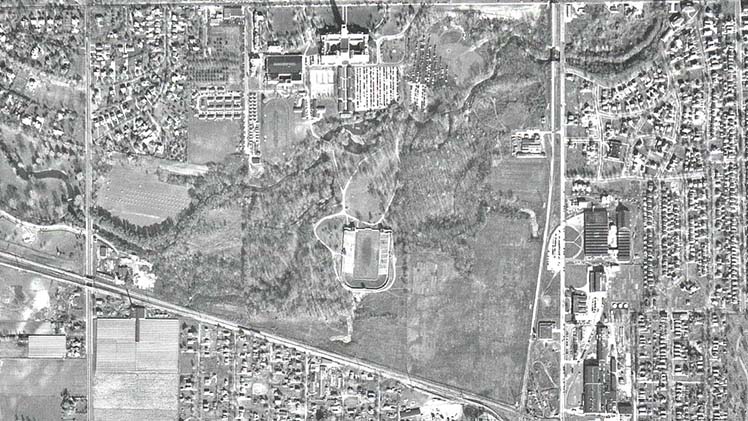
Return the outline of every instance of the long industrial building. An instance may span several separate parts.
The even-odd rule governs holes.
[[[608,232],[609,228],[608,215],[606,208],[594,207],[585,209],[584,213],[583,248],[585,257],[596,257],[608,255]]]

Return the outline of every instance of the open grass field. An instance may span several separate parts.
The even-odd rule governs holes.
[[[73,395],[81,395],[86,393],[86,359],[67,359],[63,360],[45,359],[0,359],[0,415],[0,419],[5,420],[27,419],[32,420],[48,420],[59,419],[60,413],[61,394],[65,388]],[[17,418],[23,416],[28,418]]]
[[[458,86],[468,86],[485,76],[486,68],[485,60],[468,44],[463,41],[463,34],[461,30],[457,29],[450,29],[445,32],[437,35],[433,40],[436,45],[436,52],[445,61],[451,73],[455,78]]]
[[[188,206],[190,199],[188,192],[188,187],[169,184],[158,180],[156,174],[149,174],[133,169],[117,166],[112,169],[105,177],[104,186],[98,193],[98,205],[106,209],[116,216],[127,220],[137,225],[146,226],[162,222],[169,217],[175,218],[181,210]]]
[[[511,193],[518,201],[530,204],[540,205],[544,204],[547,198],[548,190],[548,181],[549,161],[545,159],[524,159],[505,157],[492,171],[488,179],[494,189],[502,192],[506,194]],[[541,209],[535,208],[536,213]]]
[[[293,112],[293,104],[290,99],[280,98],[274,98],[262,104],[262,135],[260,147],[264,159],[276,164],[284,162],[290,154],[293,144],[298,140],[303,139],[306,133],[301,126],[297,127],[299,120]]]
[[[372,223],[378,220],[382,215],[386,206],[387,198],[381,197],[370,190],[370,187],[373,182],[368,176],[361,174],[356,174],[353,178],[346,191],[346,198],[349,214],[361,220]]]
[[[348,213],[357,218],[372,223],[382,218],[393,195],[397,184],[396,176],[399,163],[394,139],[387,139],[388,143],[361,162],[351,180],[346,191],[346,204]]]
[[[582,264],[567,264],[565,268],[566,275],[565,282],[567,287],[582,288],[587,284],[587,266]]]
[[[212,121],[200,120],[193,116],[188,119],[188,142],[187,147],[188,161],[197,164],[203,164],[211,162],[220,163],[229,155],[236,152],[238,146],[242,141],[242,129],[240,120]]]
[[[392,40],[386,40],[381,43],[380,47],[383,64],[397,64],[402,62],[406,57],[407,50],[405,40],[403,39],[396,39]]]

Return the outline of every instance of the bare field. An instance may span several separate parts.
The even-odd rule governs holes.
[[[195,117],[188,118],[188,136],[187,153],[189,162],[199,164],[203,164],[211,162],[220,163],[229,155],[236,152],[238,146],[242,141],[241,120],[212,121],[200,120]]]
[[[106,176],[104,187],[98,192],[98,205],[109,211],[113,215],[129,221],[137,225],[146,226],[162,222],[169,217],[175,218],[181,210],[187,207],[190,202],[190,198],[187,187],[174,185],[159,181],[155,174],[148,174],[138,170],[121,167],[114,167]]]

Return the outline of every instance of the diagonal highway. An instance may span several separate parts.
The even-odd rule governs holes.
[[[385,377],[393,379],[421,391],[441,398],[478,406],[499,420],[512,420],[521,419],[518,410],[512,405],[484,397],[462,389],[423,379],[413,377],[406,373],[395,371],[386,367],[356,358],[323,350],[292,339],[285,338],[261,329],[238,325],[234,322],[210,315],[134,291],[129,291],[124,287],[113,284],[111,279],[103,276],[94,276],[88,277],[33,261],[10,253],[0,251],[0,265],[44,277],[56,281],[84,287],[89,294],[94,292],[129,297],[135,302],[161,309],[179,316],[191,318],[204,323],[217,325],[235,331],[242,330],[251,332],[265,338],[271,342],[290,347],[343,364],[378,373]]]

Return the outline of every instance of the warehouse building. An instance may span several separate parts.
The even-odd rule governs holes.
[[[616,209],[617,242],[618,251],[617,254],[617,259],[623,262],[627,262],[631,260],[631,232],[630,211],[623,203],[619,203]]]
[[[284,55],[268,55],[265,59],[265,72],[268,83],[299,83],[302,81],[303,61],[303,56],[300,54],[288,54]]]
[[[584,210],[583,247],[585,257],[596,257],[608,255],[608,234],[609,226],[607,209],[599,207],[593,207]]]
[[[600,367],[597,359],[586,359],[583,364],[583,391],[582,395],[583,403],[583,413],[600,413],[602,409],[602,384]]]

